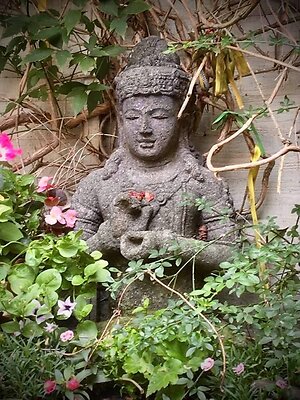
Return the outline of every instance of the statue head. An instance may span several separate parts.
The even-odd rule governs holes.
[[[120,131],[123,143],[132,156],[144,161],[156,161],[171,156],[178,148],[180,141],[180,132],[177,115],[188,88],[189,76],[181,69],[179,57],[175,54],[164,54],[167,47],[166,41],[157,37],[151,36],[141,41],[134,49],[129,58],[128,66],[116,77],[116,90],[120,113],[119,117]]]

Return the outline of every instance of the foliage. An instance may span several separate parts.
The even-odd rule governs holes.
[[[9,254],[14,255],[18,254],[22,249],[26,247],[26,242],[37,233],[40,223],[41,210],[44,204],[44,196],[36,192],[35,179],[32,175],[22,175],[14,174],[9,168],[0,168],[0,219],[1,229],[0,238],[1,252],[0,261]]]
[[[54,349],[45,346],[43,342],[30,339],[25,339],[21,337],[15,337],[11,335],[0,334],[0,350],[1,354],[0,363],[0,394],[1,398],[5,398],[9,395],[10,398],[16,398],[25,400],[39,397],[42,398],[44,394],[44,383],[49,377],[55,369],[64,369],[66,365],[63,355],[58,348]]]
[[[167,308],[153,313],[148,312],[148,302],[134,311],[135,315],[129,323],[120,321],[100,345],[100,355],[103,360],[104,371],[112,378],[124,380],[128,378],[144,389],[147,397],[158,399],[184,399],[187,395],[194,399],[267,399],[271,393],[275,398],[299,385],[299,375],[300,359],[299,355],[300,337],[298,315],[300,306],[298,294],[300,288],[298,263],[300,254],[299,227],[300,207],[296,206],[293,211],[297,216],[296,224],[290,229],[279,229],[273,218],[266,224],[259,227],[261,235],[265,238],[264,244],[258,247],[245,238],[241,249],[236,252],[232,260],[221,264],[221,271],[206,278],[204,287],[189,294],[190,300],[185,302],[171,302]],[[202,312],[219,330],[227,356],[227,368],[223,384],[221,371],[222,361],[218,339],[204,320],[200,319]],[[135,272],[139,277],[159,266],[156,262],[152,264],[135,263]],[[208,358],[215,360],[213,367],[206,371],[200,365]]]
[[[0,46],[0,73],[6,67],[12,68],[17,74],[22,75],[26,72],[26,91],[15,101],[8,104],[6,112],[10,111],[28,98],[37,99],[44,101],[49,100],[49,87],[56,98],[63,96],[69,97],[75,114],[79,113],[86,106],[89,112],[94,110],[98,103],[103,101],[103,92],[110,87],[102,83],[103,79],[107,78],[112,65],[111,58],[120,55],[125,49],[119,45],[105,44],[108,40],[99,33],[104,24],[111,31],[124,38],[128,25],[128,19],[134,15],[149,9],[148,5],[142,0],[130,0],[121,4],[113,0],[107,0],[100,3],[96,9],[98,13],[103,12],[106,16],[101,21],[89,18],[86,9],[87,4],[93,2],[74,0],[72,6],[62,14],[55,9],[41,10],[37,13],[28,14],[31,8],[27,4],[27,15],[18,14],[16,15],[2,14],[0,22],[4,29],[2,37],[9,40],[7,46]],[[74,74],[79,72],[83,74],[81,79],[74,79]],[[89,78],[91,83],[84,83],[83,77]],[[77,46],[72,45],[75,41]]]

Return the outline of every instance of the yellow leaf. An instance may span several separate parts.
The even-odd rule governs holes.
[[[241,52],[237,50],[231,50],[232,54],[233,57],[235,61],[235,65],[239,73],[240,77],[250,74],[250,71],[246,60],[242,52]]]
[[[228,86],[226,70],[225,59],[224,61],[225,56],[224,52],[222,52],[216,56],[215,80],[215,88],[214,93],[216,96],[227,92],[228,88]]]
[[[38,0],[38,10],[41,11],[46,11],[47,7],[47,0]]]
[[[234,79],[235,61],[235,60],[232,55],[232,51],[229,51],[226,58],[226,71],[229,83],[230,83],[232,91],[234,95],[239,108],[240,109],[244,108],[243,100],[237,87]]]

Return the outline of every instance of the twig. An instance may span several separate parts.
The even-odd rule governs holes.
[[[300,68],[298,68],[292,65],[276,59],[271,57],[267,57],[260,54],[256,53],[240,48],[234,47],[236,46],[227,45],[226,48],[234,50],[237,50],[250,56],[263,59],[272,63],[278,64],[293,70],[300,72]]]
[[[203,24],[202,28],[206,28],[221,29],[227,28],[235,24],[241,20],[246,18],[254,9],[258,4],[259,4],[260,0],[254,0],[247,10],[241,15],[241,13],[237,16],[226,22],[216,24],[211,22],[205,18],[203,11],[199,10],[198,12],[201,20]],[[200,0],[200,5],[202,5],[202,3]]]
[[[184,101],[178,113],[177,118],[178,119],[180,119],[188,103],[193,92],[193,90],[197,80],[198,79],[201,72],[204,67],[207,57],[205,56],[202,61],[193,77],[189,86],[188,92]]]
[[[259,161],[240,164],[235,164],[227,166],[221,167],[214,167],[211,162],[212,155],[215,153],[214,145],[211,149],[208,154],[207,159],[207,168],[213,172],[220,172],[237,170],[242,169],[248,169],[253,168],[257,166],[261,166],[271,162],[291,151],[298,152],[300,152],[300,146],[292,145],[285,145],[283,148],[271,156],[263,159]],[[232,138],[231,136],[230,139]]]

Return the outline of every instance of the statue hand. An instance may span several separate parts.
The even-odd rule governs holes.
[[[110,222],[112,233],[114,237],[120,237],[128,231],[137,231],[146,230],[150,220],[153,211],[151,206],[149,204],[145,204],[136,198],[124,193],[116,197],[113,203],[113,207],[112,216]]]
[[[120,251],[123,256],[128,260],[144,258],[148,257],[151,250],[162,248],[167,243],[165,242],[170,242],[175,239],[176,234],[175,234],[167,230],[162,231],[128,231],[121,237],[120,242]]]

